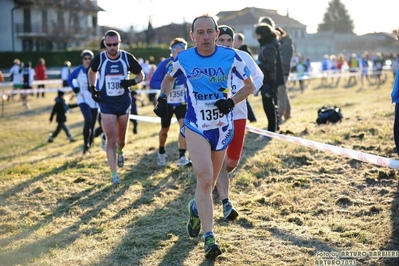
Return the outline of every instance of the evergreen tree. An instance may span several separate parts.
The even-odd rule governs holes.
[[[350,17],[344,5],[340,0],[332,0],[327,4],[329,5],[324,16],[322,24],[318,24],[318,32],[322,32],[345,33],[353,33],[354,25],[353,21]]]

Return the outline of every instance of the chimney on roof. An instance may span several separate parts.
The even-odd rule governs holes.
[[[287,10],[286,17],[289,17],[289,11],[287,7]]]

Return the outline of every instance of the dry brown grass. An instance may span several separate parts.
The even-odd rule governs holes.
[[[121,170],[122,186],[111,188],[108,168],[98,138],[90,156],[82,157],[82,142],[69,143],[62,132],[51,145],[46,143],[47,136],[55,127],[48,120],[55,93],[48,93],[46,99],[30,99],[31,110],[25,111],[19,102],[5,102],[4,117],[0,119],[0,265],[314,265],[317,259],[326,258],[327,253],[345,251],[399,250],[398,235],[398,183],[397,170],[353,160],[277,139],[267,142],[254,133],[247,133],[243,156],[238,169],[231,174],[231,198],[240,215],[235,222],[226,222],[222,217],[221,203],[215,202],[215,233],[224,253],[214,261],[203,259],[203,242],[201,237],[190,239],[185,231],[186,205],[193,196],[196,178],[191,168],[178,168],[175,164],[177,153],[177,125],[172,126],[167,147],[169,163],[164,169],[156,166],[158,124],[139,122],[139,135],[133,135],[129,128],[129,143],[125,150],[126,164]],[[390,102],[392,78],[389,72],[388,79],[382,87],[371,86],[362,90],[358,87],[319,88],[319,80],[314,80],[302,95],[297,88],[290,91],[293,118],[281,125],[281,133],[390,158],[398,158],[394,145],[392,131],[394,109]],[[335,104],[343,109],[344,121],[336,125],[316,126],[315,121],[318,108],[327,104]],[[75,137],[81,139],[82,117],[77,108],[68,115],[68,122]],[[357,265],[399,265],[398,259],[355,257]],[[259,122],[250,126],[266,128],[266,119],[261,107],[260,97],[251,97],[251,101]],[[151,105],[139,108],[139,114],[153,116]]]

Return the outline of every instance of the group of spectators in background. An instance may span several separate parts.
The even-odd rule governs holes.
[[[322,87],[338,87],[340,84],[341,77],[347,77],[347,82],[346,87],[356,86],[360,82],[360,89],[366,88],[367,86],[375,85],[378,87],[386,81],[386,73],[383,75],[384,68],[390,67],[394,76],[399,66],[399,53],[395,54],[383,54],[379,52],[371,53],[365,51],[361,54],[353,53],[345,56],[343,53],[329,55],[325,54],[320,62],[320,69],[313,69],[308,57],[305,62],[303,55],[298,54],[292,58],[292,62],[293,72],[297,72],[297,77],[305,76],[309,79],[316,77],[320,77]],[[299,70],[297,66],[301,64],[302,60],[304,67]],[[302,92],[304,89],[301,85]]]
[[[47,71],[44,58],[40,58],[36,66],[32,69],[32,64],[30,61],[26,62],[22,62],[18,59],[14,59],[13,65],[10,69],[9,74],[10,81],[14,82],[13,83],[13,90],[24,89],[33,89],[33,84],[34,80],[42,81],[48,79],[46,72]],[[45,96],[45,83],[41,84],[38,84],[38,89],[36,97],[38,98],[41,96],[43,99]],[[21,92],[20,95],[23,105],[26,109],[30,109],[27,101],[28,97],[28,93],[24,92]],[[10,99],[13,100],[16,93],[14,90],[10,95]],[[33,93],[29,93],[29,95],[33,95]]]

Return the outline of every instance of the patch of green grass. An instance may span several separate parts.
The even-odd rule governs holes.
[[[156,165],[159,125],[139,121],[138,134],[133,136],[130,124],[125,156],[125,168],[118,169],[123,183],[114,189],[110,182],[110,173],[105,154],[100,148],[100,140],[96,138],[90,155],[82,156],[82,115],[78,109],[72,109],[68,116],[68,124],[77,142],[70,143],[62,131],[53,143],[47,143],[48,134],[56,128],[48,121],[55,93],[48,93],[45,99],[29,98],[31,110],[22,109],[20,102],[6,102],[0,124],[0,159],[0,265],[313,265],[316,251],[365,250],[399,250],[398,227],[399,214],[397,170],[343,157],[298,143],[276,139],[267,142],[254,133],[248,132],[239,166],[230,175],[230,198],[239,213],[237,221],[229,222],[222,217],[222,207],[219,200],[214,200],[214,232],[224,253],[214,261],[204,260],[202,234],[196,238],[188,237],[185,227],[187,219],[187,204],[194,196],[196,177],[192,168],[180,168],[175,165],[178,155],[177,139],[179,132],[176,123],[171,126],[167,142],[168,166],[161,168]],[[374,86],[361,90],[356,87],[320,88],[318,80],[313,80],[302,95],[296,86],[289,90],[292,108],[292,118],[280,125],[280,134],[360,151],[378,156],[396,159],[392,130],[394,113],[390,101],[391,77],[378,89]],[[316,125],[317,111],[321,106],[332,104],[341,107],[344,117],[343,121],[335,125]],[[260,97],[249,96],[258,121],[250,126],[262,129],[268,128]],[[365,258],[361,265],[397,265],[397,261],[377,261]],[[143,94],[147,106],[139,107],[139,114],[153,116],[152,107]]]

